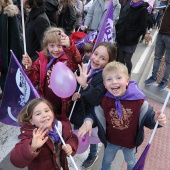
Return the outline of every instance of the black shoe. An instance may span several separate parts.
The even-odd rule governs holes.
[[[83,162],[82,167],[85,168],[91,168],[94,164],[98,157],[99,156],[93,156],[95,157],[88,156],[88,158]]]

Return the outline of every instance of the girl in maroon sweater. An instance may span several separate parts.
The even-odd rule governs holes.
[[[27,104],[23,109],[18,116],[18,120],[21,125],[22,123],[21,132],[21,136],[20,134],[21,141],[16,144],[10,155],[10,159],[13,165],[19,168],[23,168],[27,166],[29,170],[59,170],[63,167],[63,170],[68,170],[67,155],[74,155],[76,152],[78,144],[78,140],[76,136],[72,132],[71,125],[67,118],[63,116],[58,117],[57,121],[54,118],[54,113],[53,108],[50,102],[42,98],[37,98],[39,99],[34,99]],[[61,144],[61,140],[55,128],[55,124],[60,132],[61,133],[66,144],[65,146]]]

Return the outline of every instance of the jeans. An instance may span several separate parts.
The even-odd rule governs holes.
[[[96,156],[97,154],[98,145],[96,144],[90,144],[90,149],[89,156],[92,157]],[[76,125],[74,125],[74,129],[79,129],[80,127]]]
[[[104,151],[104,155],[102,165],[102,170],[111,170],[111,164],[115,157],[117,152],[119,151],[117,150],[122,150],[122,151],[124,155],[125,161],[127,164],[127,170],[132,170],[136,163],[136,159],[135,155],[136,151],[136,148],[132,148],[130,149],[116,145],[114,145],[108,142],[107,145],[107,146]]]
[[[168,80],[170,73],[170,35],[158,33],[157,38],[155,50],[155,55],[154,62],[153,66],[152,75],[154,78],[157,78],[157,75],[161,61],[162,58],[165,54],[165,61],[166,65],[163,78],[162,81],[167,82],[168,82]]]

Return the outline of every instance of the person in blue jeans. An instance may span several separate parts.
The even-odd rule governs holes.
[[[161,61],[164,55],[165,59],[166,66],[165,68],[164,75],[161,82],[160,82],[156,88],[160,91],[164,90],[166,88],[168,84],[168,80],[170,73],[170,22],[169,18],[170,14],[170,3],[168,3],[168,4],[163,17],[159,32],[157,36],[155,51],[155,55],[152,72],[152,76],[146,80],[145,80],[144,84],[146,85],[150,85],[155,82],[156,82],[157,79],[157,75]]]
[[[144,126],[148,128],[153,129],[158,120],[159,125],[164,126],[166,123],[166,116],[160,111],[155,112],[152,106],[145,100],[145,96],[143,92],[139,88],[136,82],[132,81],[129,81],[128,69],[125,65],[119,62],[114,61],[107,64],[103,70],[102,74],[103,78],[104,85],[108,92],[103,96],[100,106],[95,107],[93,112],[91,114],[87,115],[83,124],[79,130],[78,136],[84,136],[88,131],[91,135],[92,125],[98,126],[98,135],[101,141],[105,146],[104,155],[102,165],[102,170],[111,170],[111,164],[115,157],[118,150],[122,150],[125,160],[127,164],[127,170],[132,170],[136,163],[136,159],[135,154],[137,150],[136,148],[140,146],[144,139]]]
[[[116,60],[116,48],[114,44],[110,42],[103,42],[96,46],[90,58],[90,64],[86,65],[82,63],[82,68],[79,64],[79,70],[80,74],[76,76],[77,82],[81,85],[81,89],[80,92],[75,92],[72,97],[72,100],[77,102],[76,103],[73,113],[71,117],[71,122],[74,126],[74,129],[79,129],[83,123],[85,117],[93,110],[94,110],[94,106],[96,106],[100,103],[103,96],[106,92],[106,90],[103,84],[102,72],[105,65],[109,62]],[[87,168],[89,168],[94,164],[98,157],[97,155],[97,151],[98,145],[96,144],[90,144],[90,151],[88,156],[86,160],[83,162],[82,167]]]

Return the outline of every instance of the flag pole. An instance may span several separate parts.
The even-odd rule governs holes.
[[[64,146],[66,145],[66,144],[59,131],[56,125],[55,126],[55,127],[60,138]],[[69,156],[76,170],[78,170],[78,169],[77,165],[76,165],[74,160],[72,156],[70,154]]]
[[[21,11],[22,25],[23,38],[24,50],[24,54],[25,56],[27,52],[26,51],[26,44],[25,31],[24,17],[24,11],[23,4],[23,0],[21,0]],[[25,65],[26,69],[28,68],[27,64],[26,67]]]
[[[165,100],[162,108],[160,116],[162,113],[163,113],[168,102],[170,95],[170,88],[169,90]],[[150,145],[156,132],[156,130],[158,126],[158,121],[156,121],[156,124],[150,138],[149,143]]]
[[[158,121],[157,120],[154,128],[154,129],[152,133],[149,141],[147,146],[145,148],[138,161],[134,167],[133,170],[142,170],[144,169],[144,165],[146,157],[152,141],[157,129],[158,125]],[[167,96],[165,100],[162,108],[160,116],[164,111],[170,96],[170,88],[167,95]]]

